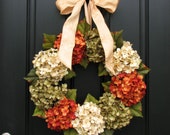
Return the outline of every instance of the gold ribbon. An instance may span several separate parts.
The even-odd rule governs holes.
[[[113,51],[115,48],[113,39],[109,30],[101,13],[98,9],[97,6],[99,6],[105,9],[109,12],[111,13],[115,12],[116,9],[119,2],[119,0],[89,0],[88,9],[87,7],[86,0],[57,0],[56,3],[57,8],[61,11],[59,12],[64,15],[72,13],[71,14],[64,23],[62,33],[62,37],[60,47],[58,54],[61,61],[64,65],[70,69],[72,69],[72,57],[73,49],[75,45],[75,35],[79,19],[81,8],[84,4],[85,9],[85,13],[87,22],[90,24],[91,22],[91,18],[92,18],[98,29],[101,41],[105,54],[105,66],[109,68],[109,61],[110,57],[113,53]]]

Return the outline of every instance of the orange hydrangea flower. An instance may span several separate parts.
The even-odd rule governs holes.
[[[84,56],[85,52],[84,54],[86,47],[85,40],[83,34],[79,31],[77,31],[75,37],[75,46],[73,50],[72,61],[73,66],[75,64],[79,64],[82,60]],[[54,48],[55,48],[59,49],[61,41],[62,34],[60,33],[57,37],[57,38],[54,43]]]
[[[111,78],[111,82],[110,87],[109,87],[112,94],[113,94],[123,102],[126,106],[130,106],[136,104],[141,101],[141,100],[144,96],[146,92],[146,85],[144,81],[143,80],[143,76],[139,74],[135,71],[131,73],[121,73],[116,76],[115,76]]]
[[[45,112],[46,121],[48,124],[48,128],[52,129],[53,130],[59,131],[61,130],[65,130],[71,128],[72,128],[72,126],[71,121],[75,119],[76,118],[75,113],[77,109],[78,105],[72,100],[65,98],[61,100],[60,100],[57,105]]]

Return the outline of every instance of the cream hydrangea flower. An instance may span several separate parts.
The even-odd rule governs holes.
[[[79,105],[75,115],[76,115],[77,118],[76,119],[72,121],[73,127],[74,128],[75,128],[79,135],[97,135],[103,132],[104,132],[105,124],[103,118],[103,117],[100,113],[101,111],[99,107],[95,104],[91,102],[86,102],[81,106]]]
[[[45,51],[41,51],[37,54],[35,56],[33,61],[32,62],[34,66],[34,67],[36,70],[36,74],[38,75],[39,79],[49,79],[50,81],[54,81],[56,82],[61,81],[63,77],[67,74],[68,74],[67,67],[63,65],[59,59],[57,51],[57,49],[55,49],[51,48],[51,49]]]
[[[129,41],[125,41],[124,40],[123,45],[121,48],[117,48],[117,50],[113,53],[113,57],[110,58],[109,61],[110,59],[110,64],[109,69],[107,66],[106,69],[110,74],[112,77],[112,75],[116,75],[120,73],[121,72],[131,73],[132,72],[136,69],[138,69],[141,62],[142,61],[136,50],[133,50],[132,45]]]

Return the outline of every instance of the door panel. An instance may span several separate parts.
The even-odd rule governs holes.
[[[55,0],[48,1],[46,0],[30,0],[28,4],[29,4],[28,8],[29,16],[29,23],[28,30],[30,30],[29,33],[30,39],[29,37],[30,44],[28,52],[30,61],[29,62],[29,68],[33,67],[31,62],[35,54],[36,53],[42,49],[43,33],[52,34],[58,34],[61,32],[63,23],[64,23],[65,17],[60,15],[58,10],[56,8],[55,4]],[[29,100],[29,109],[28,123],[29,121],[28,129],[29,127],[28,135],[53,135],[57,133],[48,129],[45,121],[39,118],[32,117],[33,112],[35,107],[31,101]]]
[[[24,75],[25,77],[26,67],[26,12],[26,1],[24,0],[18,0],[14,1],[0,1],[0,47],[1,45],[0,54],[0,76],[1,74],[0,83],[0,101],[1,105],[0,110],[0,134],[4,132],[9,132],[14,135],[24,135],[25,133],[25,125],[26,127],[25,115],[28,113],[25,113],[25,106],[27,99],[26,101],[25,92],[25,82],[23,79]]]
[[[149,45],[150,43],[149,50],[149,58],[150,66],[152,70],[150,74],[150,89],[149,93],[150,99],[149,105],[150,133],[151,135],[158,134],[169,134],[168,121],[169,123],[170,113],[170,106],[169,108],[170,99],[169,101],[170,95],[170,91],[169,87],[170,81],[169,77],[170,75],[169,69],[170,71],[170,65],[169,61],[170,55],[170,37],[169,39],[170,31],[170,18],[169,14],[170,10],[170,2],[167,0],[160,1],[158,0],[151,0],[149,4],[150,4],[150,21],[149,30],[150,40]]]
[[[144,1],[132,0],[130,1],[128,0],[125,1],[121,0],[117,10],[115,14],[111,15],[110,22],[110,28],[112,31],[123,30],[123,36],[124,40],[129,41],[133,44],[133,48],[137,50],[143,60],[145,64],[147,64],[145,60],[145,54],[144,56],[145,50],[145,34],[146,30],[145,23],[145,18],[144,14],[146,13],[144,4],[145,5],[146,4]],[[126,127],[121,129],[120,131],[116,131],[115,135],[146,135],[147,130],[148,130],[145,124],[146,122],[147,124],[147,120],[145,116],[145,105],[143,105],[143,112],[144,118],[135,118],[131,121],[130,125]],[[146,99],[145,99],[141,102],[144,104]]]

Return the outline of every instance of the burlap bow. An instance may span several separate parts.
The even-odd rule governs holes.
[[[92,18],[98,29],[102,45],[104,50],[105,56],[105,66],[109,68],[109,60],[111,55],[112,55],[114,48],[115,48],[113,39],[109,30],[101,13],[98,9],[97,6],[99,6],[105,9],[109,12],[111,13],[115,12],[116,9],[119,2],[119,0],[89,0],[88,9],[87,7],[86,0],[57,0],[56,3],[57,8],[60,10],[60,13],[65,15],[70,13],[72,14],[68,17],[63,26],[61,43],[60,46],[59,52],[58,52],[61,62],[70,69],[72,69],[72,57],[73,49],[75,45],[75,35],[79,19],[81,8],[84,4],[85,9],[86,19],[89,24],[90,24]]]

